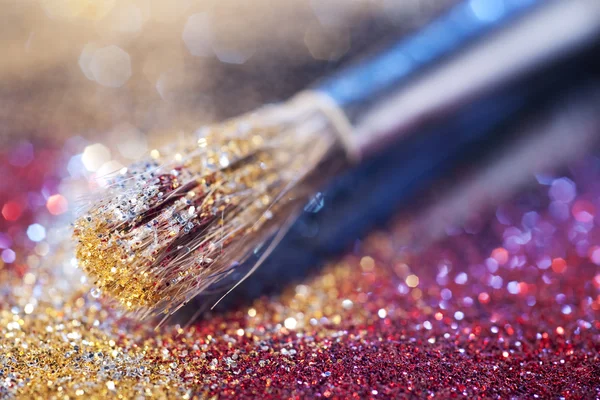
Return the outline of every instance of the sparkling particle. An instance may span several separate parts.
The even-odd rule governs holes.
[[[287,317],[284,322],[284,326],[288,329],[292,330],[296,328],[297,324],[297,320],[296,319],[292,317]]]
[[[455,283],[462,285],[466,283],[468,279],[468,275],[466,273],[462,272],[458,274],[455,279]]]
[[[596,208],[594,204],[589,201],[585,200],[578,200],[573,203],[572,209],[572,213],[575,219],[580,222],[584,222],[584,223],[593,221],[596,212]]]
[[[414,288],[418,286],[419,284],[419,277],[416,275],[412,274],[408,276],[407,276],[405,280],[406,285],[409,287]]]
[[[83,48],[78,61],[79,66],[85,76],[89,80],[94,81],[95,79],[94,75],[90,68],[90,65],[94,54],[98,48],[98,45],[94,43],[88,43]]]
[[[86,147],[82,155],[81,160],[83,164],[88,171],[94,172],[98,170],[102,165],[110,160],[111,154],[108,148],[101,144],[97,143]]]
[[[508,259],[509,255],[507,250],[501,247],[494,249],[491,254],[491,257],[496,260],[499,265],[505,265],[508,261]]]
[[[67,169],[71,177],[76,178],[81,178],[85,177],[85,173],[86,169],[83,164],[82,159],[82,155],[78,154],[70,158],[69,163],[68,161]]]
[[[478,295],[478,301],[479,299],[480,303],[485,304],[489,302],[490,298],[489,294],[485,292],[483,292]]]
[[[373,258],[369,256],[366,256],[361,259],[360,264],[361,268],[366,272],[369,272],[373,270],[375,266],[375,262]]]
[[[567,268],[567,264],[565,260],[563,258],[557,257],[552,260],[552,270],[556,272],[557,273],[564,273]]]
[[[16,252],[11,249],[6,249],[2,251],[1,256],[3,262],[8,263],[13,263],[16,259]]]
[[[452,297],[452,292],[450,289],[444,288],[443,290],[442,288],[441,295],[442,299],[446,300],[450,300]]]
[[[115,88],[121,87],[128,81],[132,74],[131,61],[129,54],[119,47],[114,45],[111,45],[106,47],[100,48],[95,51],[89,64],[89,68],[96,82],[104,86]]]
[[[380,318],[385,319],[387,315],[387,311],[386,310],[382,308],[383,309],[379,309],[377,313],[379,317]]]
[[[553,181],[551,186],[549,190],[549,196],[552,200],[563,203],[569,203],[575,199],[576,193],[576,187],[575,183],[571,180],[567,178],[563,177]]]
[[[592,246],[589,251],[589,257],[592,262],[597,265],[600,265],[600,246]]]
[[[36,281],[36,276],[32,273],[28,272],[30,273],[25,274],[23,281],[26,285],[33,285]]]
[[[8,221],[14,221],[18,219],[21,215],[22,211],[23,211],[21,206],[18,202],[14,201],[10,201],[6,203],[5,203],[2,208],[2,216]]]
[[[206,13],[199,13],[189,16],[183,31],[182,38],[188,50],[193,56],[202,57],[208,57],[213,55],[212,45],[213,43],[213,31],[210,16]]]
[[[35,242],[39,242],[45,239],[46,235],[46,231],[44,227],[41,225],[36,223],[31,225],[27,228],[27,235],[29,239]]]
[[[46,207],[52,215],[59,215],[65,213],[68,209],[68,203],[67,199],[63,196],[59,194],[56,194],[49,197],[46,203]]]
[[[512,281],[507,284],[507,289],[509,293],[513,294],[517,294],[520,292],[520,288],[519,283],[515,281]]]

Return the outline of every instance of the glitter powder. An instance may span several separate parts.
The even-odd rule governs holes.
[[[0,393],[7,398],[134,398],[140,396],[158,398],[381,398],[430,397],[506,398],[533,397],[595,398],[600,385],[598,348],[600,311],[600,269],[591,259],[600,239],[600,227],[592,225],[587,232],[589,250],[579,256],[568,229],[579,223],[572,214],[565,221],[552,215],[546,186],[541,186],[535,194],[502,205],[507,215],[516,215],[520,230],[524,214],[533,211],[539,215],[530,241],[513,249],[504,248],[504,230],[511,227],[496,220],[478,234],[457,234],[423,249],[413,249],[408,240],[401,249],[383,250],[391,232],[377,232],[365,239],[357,252],[343,256],[299,284],[290,285],[278,296],[258,298],[247,308],[215,313],[188,326],[168,325],[158,329],[120,316],[100,298],[92,296],[71,263],[72,250],[58,245],[50,236],[30,249],[31,242],[16,240],[8,246],[24,261],[34,254],[40,265],[25,265],[21,271],[5,265],[1,270],[0,346],[4,357]],[[419,274],[418,288],[409,288],[405,282],[410,270],[399,276],[394,259],[410,259],[410,268]],[[32,221],[17,220],[0,228],[15,238],[23,238],[29,225],[42,220],[34,216]],[[596,185],[586,186],[574,177],[579,192],[573,200],[600,198]],[[508,252],[506,263],[489,268],[490,253],[501,247]],[[440,265],[447,265],[447,280],[439,280]],[[370,257],[373,265],[365,271],[360,260]],[[71,280],[64,270],[76,271]],[[288,319],[294,319],[294,329],[287,325]],[[467,275],[465,283],[456,277]],[[521,256],[525,262],[512,263]]]

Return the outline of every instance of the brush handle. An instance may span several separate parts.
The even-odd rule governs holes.
[[[531,71],[537,67],[567,55],[596,38],[600,30],[600,0],[543,1],[537,0],[471,0],[462,2],[419,31],[372,58],[353,66],[322,82],[315,90],[327,97],[341,109],[352,126],[352,133],[345,140],[350,156],[361,157],[377,152],[388,143],[413,130],[419,125],[444,116],[460,105],[464,105],[483,93]]]

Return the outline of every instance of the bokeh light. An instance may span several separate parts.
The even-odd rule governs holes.
[[[38,242],[44,240],[46,236],[46,232],[45,228],[41,225],[37,223],[30,225],[27,229],[27,235],[31,241]]]
[[[53,215],[59,215],[65,213],[68,209],[68,203],[67,199],[63,196],[59,194],[56,194],[49,197],[47,201],[46,206],[49,212]]]
[[[14,221],[18,219],[21,215],[23,208],[19,202],[15,201],[9,201],[4,204],[2,208],[2,216],[8,221]]]
[[[109,149],[105,146],[101,144],[97,143],[86,147],[82,155],[81,160],[83,164],[88,171],[94,172],[98,170],[104,163],[110,161],[111,153]]]
[[[96,81],[100,84],[104,86],[116,88],[122,86],[128,81],[132,74],[131,58],[128,53],[116,45],[111,45],[106,47],[100,48],[93,52],[89,65],[89,70]]]

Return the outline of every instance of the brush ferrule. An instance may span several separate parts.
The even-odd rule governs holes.
[[[348,159],[352,162],[359,162],[361,155],[358,141],[354,137],[353,133],[354,129],[347,115],[344,111],[334,100],[334,99],[324,92],[311,90],[307,90],[299,93],[290,100],[292,107],[298,109],[317,110],[324,115],[329,125],[331,125],[340,143],[346,152]]]
[[[378,151],[388,143],[394,141],[433,120],[439,121],[457,109],[511,81],[525,78],[541,65],[557,61],[584,47],[595,39],[600,31],[600,1],[592,0],[555,1],[471,0],[462,2],[418,32],[372,58],[347,69],[321,84],[316,90],[325,94],[347,118],[353,129],[352,134],[345,138],[348,148],[353,150],[353,157],[362,157]]]

